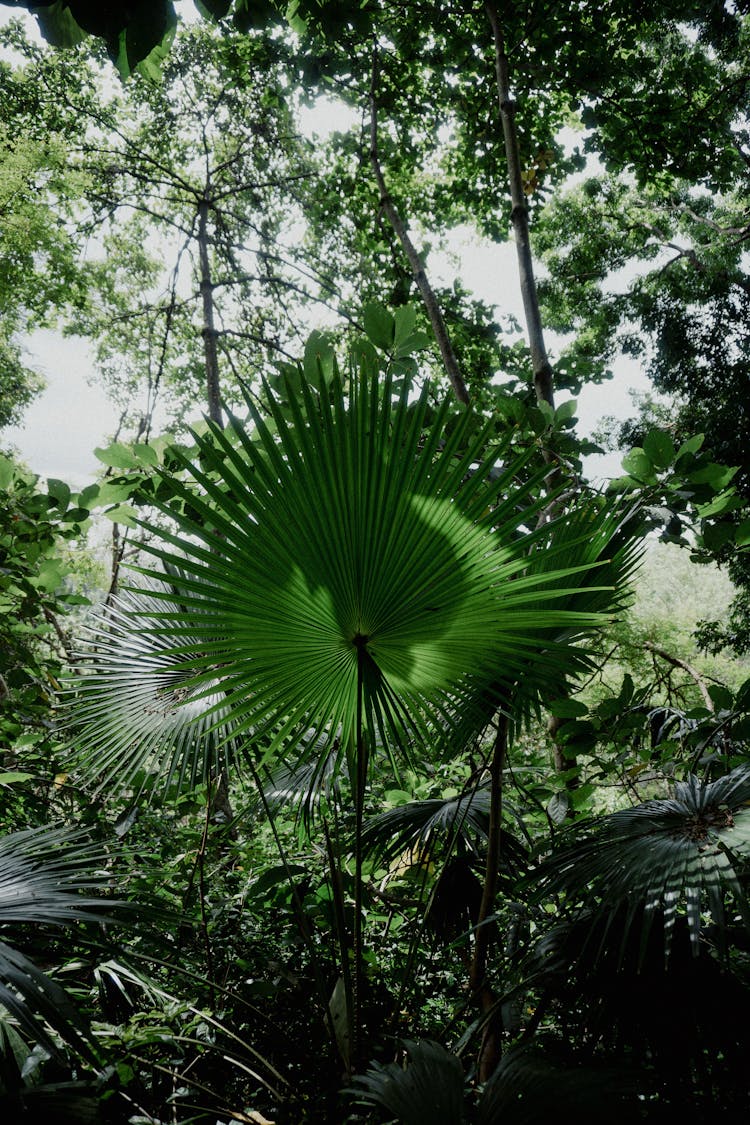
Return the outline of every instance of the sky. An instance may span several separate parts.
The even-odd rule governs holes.
[[[95,447],[107,444],[117,427],[118,411],[97,384],[93,351],[88,342],[43,329],[24,341],[28,362],[42,373],[48,385],[27,410],[21,426],[5,429],[0,436],[4,445],[13,445],[32,470],[42,478],[62,479],[75,488],[81,488],[91,481],[101,465],[93,453]],[[434,282],[451,284],[456,272],[478,298],[497,306],[499,317],[510,313],[523,325],[523,315],[513,241],[498,245],[481,241],[464,228],[453,236],[448,254],[431,254],[428,269]],[[624,418],[632,412],[629,389],[645,390],[649,383],[636,363],[622,358],[614,364],[615,378],[604,385],[585,387],[578,400],[579,434],[588,436],[603,414]],[[323,135],[346,123],[334,103],[327,102],[307,110],[302,129],[310,135]],[[596,482],[619,474],[620,454],[610,454],[587,459],[586,472]],[[0,23],[6,23],[12,13],[0,9]],[[555,339],[549,341],[554,364]]]

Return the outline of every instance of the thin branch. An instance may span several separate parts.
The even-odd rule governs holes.
[[[441,355],[448,376],[458,400],[468,405],[470,400],[440,307],[426,275],[422,259],[415,247],[389,193],[378,156],[376,91],[378,70],[376,49],[374,49],[370,93],[370,160],[380,195],[381,206],[399,240],[412,268],[414,278],[422,297]]]
[[[700,692],[707,710],[713,713],[715,709],[714,703],[710,695],[705,679],[692,665],[651,642],[646,641],[643,646],[657,656],[672,666],[679,668],[686,672],[696,684]]]

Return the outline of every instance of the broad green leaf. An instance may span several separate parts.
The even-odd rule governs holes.
[[[38,585],[49,592],[53,592],[58,589],[62,582],[64,577],[68,573],[68,569],[60,559],[49,558],[43,560],[40,565],[37,579],[35,580]]]
[[[141,462],[131,448],[118,441],[105,448],[94,448],[94,455],[107,466],[118,468],[128,469],[140,467]]]
[[[97,506],[117,504],[127,500],[133,490],[133,482],[111,482],[106,480],[98,487]]]
[[[723,685],[715,684],[711,684],[708,688],[709,694],[717,710],[722,711],[731,711],[733,707],[734,701],[731,691]]]
[[[103,515],[110,520],[128,527],[137,527],[137,512],[131,505],[123,504],[119,504],[115,507],[104,511]]]
[[[157,451],[151,444],[145,443],[135,443],[133,446],[133,452],[136,458],[145,464],[154,466],[159,463],[159,459]]]
[[[35,13],[42,34],[47,42],[56,47],[67,48],[73,47],[85,40],[87,34],[77,23],[68,5],[60,0],[40,8]]]
[[[71,493],[70,487],[64,482],[50,477],[47,481],[47,488],[50,496],[54,498],[59,508],[64,512],[67,507],[70,499]]]
[[[644,452],[655,467],[662,470],[666,469],[674,462],[676,454],[674,443],[670,435],[662,430],[650,430],[644,439],[643,446]]]
[[[423,351],[431,346],[433,342],[432,338],[426,332],[420,331],[413,331],[396,349],[396,355],[405,359],[412,356],[418,352]]]
[[[688,474],[687,479],[693,483],[706,483],[716,490],[725,489],[737,473],[737,468],[711,462],[709,464]]]
[[[643,482],[648,482],[654,479],[654,474],[652,462],[644,450],[639,447],[634,447],[622,458],[622,467],[634,478]]]
[[[696,434],[687,439],[680,446],[674,461],[678,462],[685,455],[697,453],[703,445],[705,440],[705,435],[701,434]]]
[[[554,416],[556,422],[563,422],[569,420],[575,416],[577,405],[577,401],[573,398],[562,403],[556,408]]]
[[[750,519],[742,521],[736,528],[735,533],[735,541],[738,546],[745,546],[750,544]]]
[[[15,771],[6,771],[0,773],[0,785],[11,785],[25,782],[33,779],[34,775],[30,773]]]
[[[363,312],[363,323],[366,334],[375,346],[384,351],[389,351],[393,348],[396,323],[390,312],[383,306],[375,302],[370,302],[365,305]]]
[[[560,699],[553,702],[549,708],[551,714],[556,717],[561,718],[577,718],[582,716],[588,714],[588,708],[585,704],[578,700],[572,699]]]
[[[232,7],[232,0],[194,0],[195,6],[204,18],[218,21],[224,18],[228,14]]]
[[[697,506],[696,510],[699,517],[703,519],[738,509],[744,506],[746,502],[732,490],[721,493],[708,503]]]
[[[90,509],[95,506],[94,502],[98,500],[100,489],[99,483],[94,483],[84,488],[77,499],[79,505],[83,508]]]
[[[568,815],[570,808],[570,797],[567,790],[563,790],[553,794],[547,805],[546,811],[552,823],[559,826],[564,822]]]
[[[15,469],[14,462],[4,455],[0,453],[0,489],[7,489],[13,478]]]
[[[710,550],[715,551],[735,540],[735,526],[728,522],[719,522],[721,523],[708,524],[703,527],[701,535],[698,537],[700,542]]]
[[[60,519],[62,523],[83,523],[90,517],[90,512],[87,508],[76,507],[69,509],[61,515]]]
[[[398,348],[411,338],[416,324],[416,309],[411,305],[407,305],[394,310],[393,317],[394,326],[393,337],[393,345]]]
[[[322,375],[327,383],[333,376],[335,368],[335,358],[334,351],[330,336],[321,332],[313,331],[308,339],[305,348],[303,368],[305,377],[309,382],[317,383],[319,378],[319,371]],[[293,378],[287,378],[291,388],[296,394],[301,383],[302,373],[297,367]]]

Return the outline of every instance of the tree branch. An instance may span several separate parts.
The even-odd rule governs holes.
[[[714,703],[709,693],[705,680],[701,674],[687,662],[651,642],[645,641],[644,647],[669,664],[684,670],[697,685],[707,710],[713,713],[715,709]]]
[[[399,214],[388,190],[378,156],[376,91],[378,70],[377,63],[377,52],[374,50],[370,94],[370,160],[380,195],[381,206],[402,246],[411,267],[433,330],[447,374],[457,398],[466,405],[470,402],[469,394],[460,369],[439,304],[427,277],[422,259],[411,240],[406,227]]]

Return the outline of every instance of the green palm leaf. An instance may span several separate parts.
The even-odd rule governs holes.
[[[402,1066],[394,1062],[383,1065],[374,1063],[365,1075],[359,1075],[354,1078],[354,1088],[351,1092],[358,1104],[383,1107],[402,1125],[459,1125],[466,1121],[463,1068],[459,1058],[437,1043],[425,1040],[404,1042],[409,1060]]]
[[[160,776],[166,789],[174,781],[179,790],[220,773],[235,750],[230,719],[217,678],[213,694],[199,693],[183,684],[193,669],[186,657],[174,659],[171,639],[160,632],[161,614],[181,612],[169,574],[164,574],[158,583],[154,578],[148,585],[126,591],[112,599],[105,615],[96,616],[89,628],[95,647],[94,654],[82,658],[83,672],[77,682],[69,720],[86,728],[87,752],[96,763],[103,788],[110,784],[113,772],[121,789],[136,783],[145,786],[151,773]],[[196,637],[194,651],[201,646]]]
[[[663,914],[667,943],[679,908],[685,908],[692,947],[697,953],[701,934],[701,912],[707,908],[720,931],[725,928],[724,901],[729,893],[747,926],[750,922],[750,909],[742,876],[750,854],[750,809],[745,807],[750,798],[750,766],[742,766],[719,780],[705,784],[692,775],[676,785],[674,799],[655,800],[574,826],[533,875],[536,897],[563,892],[574,900],[589,903],[596,896],[601,914],[614,914],[621,906],[626,912],[622,941],[636,913],[643,917],[646,928],[656,913]]]
[[[591,571],[618,530],[619,516],[594,508],[536,529],[543,472],[528,473],[529,457],[511,459],[507,445],[491,441],[492,425],[446,405],[429,416],[427,390],[414,402],[407,386],[396,396],[388,378],[364,375],[295,393],[287,387],[288,409],[268,390],[266,418],[248,401],[252,425],[197,435],[198,461],[183,460],[183,478],[169,478],[174,498],[159,505],[180,530],[149,529],[161,540],[148,548],[166,567],[180,561],[171,592],[158,589],[164,572],[147,568],[159,608],[128,612],[125,632],[97,655],[82,719],[84,728],[96,725],[115,697],[138,691],[124,681],[117,644],[131,644],[131,676],[154,677],[148,661],[141,671],[135,653],[155,648],[190,709],[212,717],[216,739],[227,741],[227,716],[231,716],[232,738],[269,757],[325,739],[345,753],[362,730],[367,744],[393,754],[414,739],[431,744],[476,730],[497,705],[497,688],[524,675],[550,676],[568,658],[573,666],[582,660],[573,641],[605,620],[601,610],[612,601],[611,574],[606,579],[607,594],[596,594]],[[132,725],[133,708],[116,705],[106,739],[89,740],[88,761],[100,773],[102,757],[110,778],[129,774],[152,753],[182,779],[194,771],[178,769],[174,730],[158,716],[144,714]]]
[[[485,1087],[478,1106],[477,1125],[536,1125],[542,1121],[567,1119],[581,1125],[600,1125],[601,1121],[627,1123],[638,1119],[639,1091],[636,1075],[609,1067],[573,1064],[569,1057],[558,1061],[528,1049],[514,1047],[505,1053],[492,1077]]]
[[[109,884],[112,874],[106,869],[111,857],[104,846],[90,842],[81,831],[43,828],[15,833],[0,839],[0,928],[20,923],[66,925],[78,920],[110,920],[113,911],[123,905],[86,892],[101,890]],[[52,1029],[87,1058],[93,1057],[86,1022],[64,990],[7,941],[0,943],[0,1003],[17,1021],[22,1029],[54,1055],[58,1049],[47,1028]]]
[[[486,841],[489,823],[490,795],[486,788],[478,788],[469,793],[446,799],[437,798],[414,801],[389,809],[366,821],[363,829],[362,845],[364,852],[388,864],[407,851],[418,856],[425,865],[432,861],[439,847],[457,842],[461,851],[476,852],[476,840]],[[525,849],[512,834],[504,830],[502,834],[501,855],[505,862],[522,863],[526,857]]]

